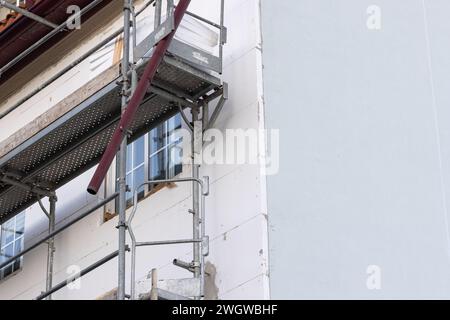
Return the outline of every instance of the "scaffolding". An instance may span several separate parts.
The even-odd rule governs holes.
[[[166,20],[162,21],[163,0],[147,0],[137,12],[133,0],[124,0],[122,27],[0,115],[0,119],[8,114],[119,35],[123,34],[123,53],[119,76],[68,112],[0,158],[0,224],[27,207],[37,202],[48,218],[48,235],[1,264],[0,269],[44,243],[48,246],[47,261],[46,288],[36,299],[51,299],[51,295],[72,282],[117,257],[118,261],[117,299],[204,299],[205,273],[205,258],[209,253],[209,238],[206,234],[205,198],[209,193],[209,177],[200,178],[200,163],[197,158],[201,152],[204,131],[213,126],[228,97],[227,85],[214,75],[222,73],[223,46],[226,42],[226,29],[224,25],[224,0],[220,0],[220,23],[215,23],[188,11],[190,0],[180,0],[175,7],[173,0],[165,0],[166,10]],[[126,213],[126,161],[126,146],[151,129],[178,112],[191,132],[192,177],[161,180],[147,180],[133,191],[133,208],[127,220]],[[77,275],[53,286],[53,269],[55,246],[53,237],[112,201],[118,201],[118,249],[83,270]],[[192,238],[161,241],[137,241],[132,227],[132,223],[138,208],[138,191],[142,186],[169,183],[192,183]],[[192,262],[186,262],[175,259],[173,264],[194,274],[192,279],[179,279],[171,283],[186,289],[176,293],[157,288],[157,270],[152,271],[151,293],[139,296],[136,291],[136,260],[137,248],[147,246],[173,245],[192,243]],[[89,193],[96,194],[114,158],[117,162],[117,190],[81,213],[72,221],[56,229],[55,220],[57,198],[56,193],[57,188],[98,164],[96,171],[87,189]],[[219,33],[219,52],[216,56],[173,38],[185,14],[216,29]],[[44,39],[0,69],[0,75],[63,28],[8,2],[0,1],[0,6],[4,6],[53,29]],[[154,6],[154,29],[140,44],[136,42],[137,16],[150,6]],[[130,294],[126,293],[126,253],[131,251]],[[102,1],[96,0],[81,10],[80,16]],[[42,197],[48,197],[50,205],[48,212],[42,202]],[[209,110],[210,104],[219,99],[211,116]],[[128,231],[132,244],[127,244],[126,237]],[[185,114],[185,110],[190,110],[191,122]]]

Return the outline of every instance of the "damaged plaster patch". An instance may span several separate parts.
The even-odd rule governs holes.
[[[218,300],[219,289],[218,288],[215,282],[216,282],[216,277],[217,271],[215,265],[208,261],[205,265],[205,292],[204,292],[206,301],[207,300]]]
[[[114,289],[113,289],[108,292],[107,292],[99,297],[96,298],[96,300],[117,300],[117,288],[116,288]]]

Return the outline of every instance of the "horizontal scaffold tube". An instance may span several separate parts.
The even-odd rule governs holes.
[[[185,13],[191,0],[180,0],[175,10],[174,15],[175,26],[171,33],[161,40],[157,44],[132,97],[124,112],[118,125],[114,133],[88,186],[87,191],[92,194],[96,194],[116,154],[119,149],[123,137],[127,132],[136,112],[144,97],[157,71],[158,67],[162,61],[164,56]]]
[[[79,274],[76,274],[65,280],[61,282],[47,291],[43,293],[36,298],[36,300],[41,300],[56,292],[85,275],[89,273],[108,262],[118,256],[119,252],[117,249],[116,251],[106,256],[93,264],[82,270],[81,270]],[[125,250],[129,250],[128,246]]]
[[[60,228],[48,234],[44,238],[33,244],[19,253],[13,256],[6,261],[0,264],[0,269],[6,266],[27,253],[34,249],[43,243],[52,238],[69,227],[95,211],[114,199],[118,196],[118,193],[111,194],[112,195],[97,203],[93,206],[89,208],[74,219],[69,222]]]

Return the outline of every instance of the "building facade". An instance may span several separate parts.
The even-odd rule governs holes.
[[[209,237],[209,255],[205,257],[205,299],[333,299],[450,298],[448,206],[450,173],[448,163],[450,144],[446,106],[450,47],[446,40],[450,27],[445,14],[450,8],[448,1],[291,0],[225,0],[224,13],[227,38],[223,50],[223,72],[215,75],[228,85],[228,98],[203,148],[205,155],[214,148],[215,161],[201,163],[200,176],[209,176],[209,195],[205,199],[206,233]],[[111,1],[81,25],[81,29],[73,32],[34,58],[0,85],[0,112],[7,110],[123,25],[122,1]],[[4,146],[44,114],[82,88],[86,88],[86,98],[103,86],[96,80],[120,63],[123,40],[118,36],[0,119],[0,140]],[[53,283],[58,283],[117,249],[117,204],[112,201],[55,236]],[[126,179],[129,188],[127,215],[133,210],[132,190],[146,180],[191,177],[192,165],[182,161],[181,147],[186,138],[170,139],[172,133],[187,126],[180,114],[175,114],[128,145]],[[178,182],[140,188],[133,228],[139,242],[192,238],[192,185]],[[0,271],[0,299],[33,299],[46,289],[47,249],[44,243]],[[62,226],[116,190],[116,167],[113,163],[97,196],[85,192],[95,166],[57,189],[56,228]],[[1,225],[1,263],[44,237],[48,231],[48,219],[36,202]],[[155,267],[160,279],[190,278],[191,272],[173,264],[173,259],[191,261],[192,244],[138,248],[136,264],[136,281],[143,281]],[[117,261],[113,260],[81,278],[80,284],[65,287],[52,295],[53,299],[113,299],[117,285]],[[216,54],[217,50],[217,32],[188,16],[176,38]],[[220,0],[192,0],[189,11],[217,23],[220,19]],[[137,17],[137,40],[141,42],[153,27],[154,6],[150,6]],[[127,253],[126,292],[130,291],[131,256]],[[135,0],[135,8],[141,8],[149,1]],[[239,148],[242,144],[245,154],[240,159]],[[226,161],[226,154],[234,154],[231,161]]]

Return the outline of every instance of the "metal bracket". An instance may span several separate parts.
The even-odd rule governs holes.
[[[160,96],[170,101],[172,101],[182,105],[183,106],[193,108],[197,107],[198,106],[194,103],[182,98],[178,97],[171,93],[163,89],[157,87],[157,86],[152,85],[148,87],[148,92],[150,92]]]
[[[220,99],[217,104],[210,119],[209,118],[208,124],[205,130],[207,130],[213,127],[223,107],[228,99],[228,85],[225,81],[223,84],[222,90],[222,94],[220,97]]]
[[[9,177],[9,173],[2,173],[0,177],[0,181],[4,182],[4,183],[18,187],[24,190],[35,194],[38,195],[50,197],[55,196],[55,192],[44,189],[43,189],[35,185],[29,184],[24,183],[19,180],[12,178]]]
[[[205,257],[209,255],[209,236],[205,236],[203,237],[202,248],[202,253],[204,257],[205,255]]]
[[[119,221],[116,227],[116,229],[118,229],[122,227],[125,227],[126,230],[128,228],[128,224],[125,222],[123,222]]]
[[[196,267],[199,267],[199,264],[194,262],[188,263],[184,261],[178,259],[174,259],[173,262],[174,265],[187,270],[193,273],[194,273]]]
[[[208,196],[209,195],[210,185],[210,181],[209,176],[203,176],[203,191],[202,195],[204,196]]]
[[[50,218],[50,214],[43,204],[42,201],[41,196],[40,198],[38,194],[36,197],[37,197],[38,203],[40,207],[43,212],[47,217],[49,220]]]
[[[222,45],[227,43],[228,31],[226,27],[222,27],[221,31],[222,33]]]

